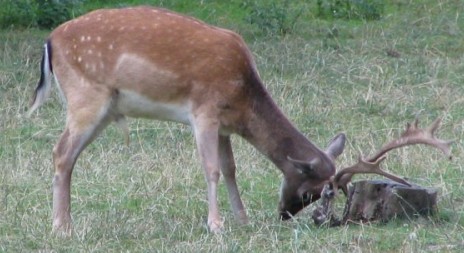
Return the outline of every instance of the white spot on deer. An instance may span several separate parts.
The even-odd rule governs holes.
[[[118,29],[120,31],[124,31],[125,29],[125,27],[123,26]]]
[[[82,57],[80,56],[78,56],[77,60],[79,63],[82,62]]]
[[[94,54],[92,53],[94,52],[90,49],[86,52],[90,55]]]
[[[109,50],[113,50],[114,47],[113,44],[109,44],[108,48]]]
[[[97,36],[97,42],[101,42],[101,37],[99,36]]]
[[[85,36],[81,36],[80,41],[83,42],[85,41]]]
[[[87,38],[87,41],[89,41],[91,40],[91,36],[87,36],[86,40]]]

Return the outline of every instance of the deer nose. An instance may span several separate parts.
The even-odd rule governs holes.
[[[281,211],[280,214],[280,219],[283,221],[291,219],[292,217],[289,212],[285,211]]]

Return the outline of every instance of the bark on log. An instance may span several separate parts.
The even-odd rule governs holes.
[[[419,215],[432,215],[437,212],[437,189],[433,188],[427,188],[415,185],[407,186],[388,180],[364,180],[362,181],[354,182],[350,189],[344,212],[343,223],[351,221],[381,221],[385,222],[395,217],[410,218]]]

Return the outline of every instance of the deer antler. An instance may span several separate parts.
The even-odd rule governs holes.
[[[406,146],[418,144],[425,144],[440,149],[450,160],[451,158],[450,144],[454,141],[444,141],[435,137],[435,132],[439,127],[441,120],[439,117],[428,128],[422,129],[418,127],[419,122],[417,118],[413,124],[408,123],[405,130],[400,137],[384,145],[376,154],[369,158],[365,159],[360,157],[357,164],[340,170],[333,178],[333,189],[336,193],[338,188],[341,188],[343,192],[347,195],[347,186],[354,174],[370,173],[384,176],[394,181],[410,186],[410,184],[400,177],[384,171],[380,168],[380,164],[386,157],[386,153],[394,149]]]

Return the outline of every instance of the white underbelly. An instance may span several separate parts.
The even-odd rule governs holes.
[[[117,112],[129,117],[157,119],[158,120],[173,121],[190,125],[190,119],[191,109],[190,105],[187,101],[176,103],[157,102],[135,92],[126,90],[119,90],[119,93],[116,104]]]

